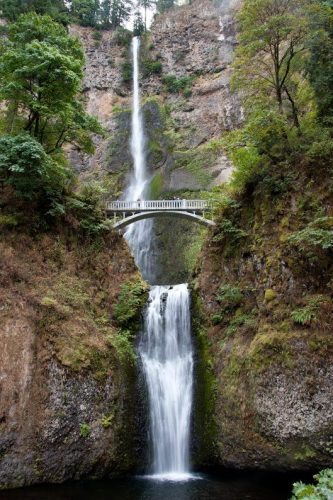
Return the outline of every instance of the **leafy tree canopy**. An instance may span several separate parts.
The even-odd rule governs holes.
[[[44,145],[49,152],[58,149],[66,142],[73,142],[84,148],[92,149],[88,140],[89,132],[102,132],[97,121],[85,114],[79,96],[84,60],[83,53],[79,42],[68,35],[65,29],[53,21],[50,17],[30,13],[20,17],[18,21],[10,26],[9,33],[9,38],[0,57],[0,99],[6,103],[6,124],[8,132],[24,129]]]

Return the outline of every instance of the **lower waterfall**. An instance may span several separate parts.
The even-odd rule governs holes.
[[[189,471],[189,452],[190,428],[193,394],[193,351],[191,339],[190,294],[186,283],[170,287],[162,286],[152,286],[146,315],[144,331],[139,344],[139,352],[148,389],[150,421],[150,428],[153,456],[153,474],[163,479],[185,479],[190,476]]]

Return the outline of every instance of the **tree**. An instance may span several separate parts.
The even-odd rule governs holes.
[[[4,43],[2,54],[0,58],[0,98],[6,105],[6,113],[7,131],[11,133],[23,129],[45,146],[48,152],[59,149],[65,142],[71,142],[91,150],[91,145],[87,139],[87,134],[101,131],[97,121],[85,113],[79,99],[79,94],[83,72],[84,58],[81,46],[78,40],[69,36],[64,28],[55,22],[49,17],[31,13],[21,16],[16,23],[10,25],[8,41]]]
[[[266,94],[273,96],[280,112],[284,113],[284,103],[288,101],[294,125],[299,129],[299,120],[297,107],[295,101],[295,81],[292,77],[298,69],[300,58],[305,49],[308,30],[308,20],[306,10],[308,0],[296,0],[292,2],[288,0],[245,0],[242,8],[238,17],[240,33],[239,38],[240,45],[236,53],[236,75],[235,80],[252,95],[257,94],[259,88],[261,95]]]
[[[108,28],[110,27],[111,7],[111,0],[102,0],[101,5],[100,11],[101,23],[104,28]]]
[[[131,13],[132,5],[132,0],[111,0],[110,22],[113,29],[123,25],[123,23],[129,19]]]
[[[157,0],[156,4],[157,8],[157,11],[160,13],[166,12],[166,11],[171,9],[176,5],[176,1],[174,0]]]
[[[83,26],[94,27],[97,25],[99,14],[100,5],[98,0],[72,0],[71,7],[71,13],[74,18],[77,22]]]
[[[333,0],[316,2],[312,5],[310,11],[310,24],[311,30],[317,35],[311,37],[309,42],[310,58],[307,65],[307,69],[310,80],[315,92],[318,106],[319,115],[322,120],[329,125],[333,126]]]
[[[138,0],[137,5],[138,7],[142,7],[144,8],[145,18],[144,22],[145,30],[147,30],[147,10],[154,6],[156,3],[156,1],[154,0]]]
[[[140,11],[136,11],[134,15],[133,32],[134,36],[141,36],[141,34],[145,32],[145,25],[142,18]]]
[[[69,12],[64,0],[0,0],[0,10],[3,16],[10,21],[15,21],[21,13],[34,12],[43,15],[49,15],[56,20],[65,24],[67,24],[69,20],[68,15]]]

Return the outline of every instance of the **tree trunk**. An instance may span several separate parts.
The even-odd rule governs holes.
[[[298,130],[300,133],[300,125],[298,117],[298,111],[294,100],[293,99],[286,86],[284,86],[284,91],[286,92],[287,96],[292,108],[292,112],[293,120],[295,126]]]

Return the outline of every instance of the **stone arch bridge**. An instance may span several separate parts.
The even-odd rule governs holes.
[[[121,201],[111,201],[107,203],[106,210],[107,216],[114,219],[114,223],[113,227],[116,229],[121,229],[135,222],[142,220],[159,216],[167,216],[187,218],[197,223],[208,226],[214,226],[215,222],[206,218],[206,213],[211,211],[213,207],[213,202],[202,200],[178,200],[155,200]]]

